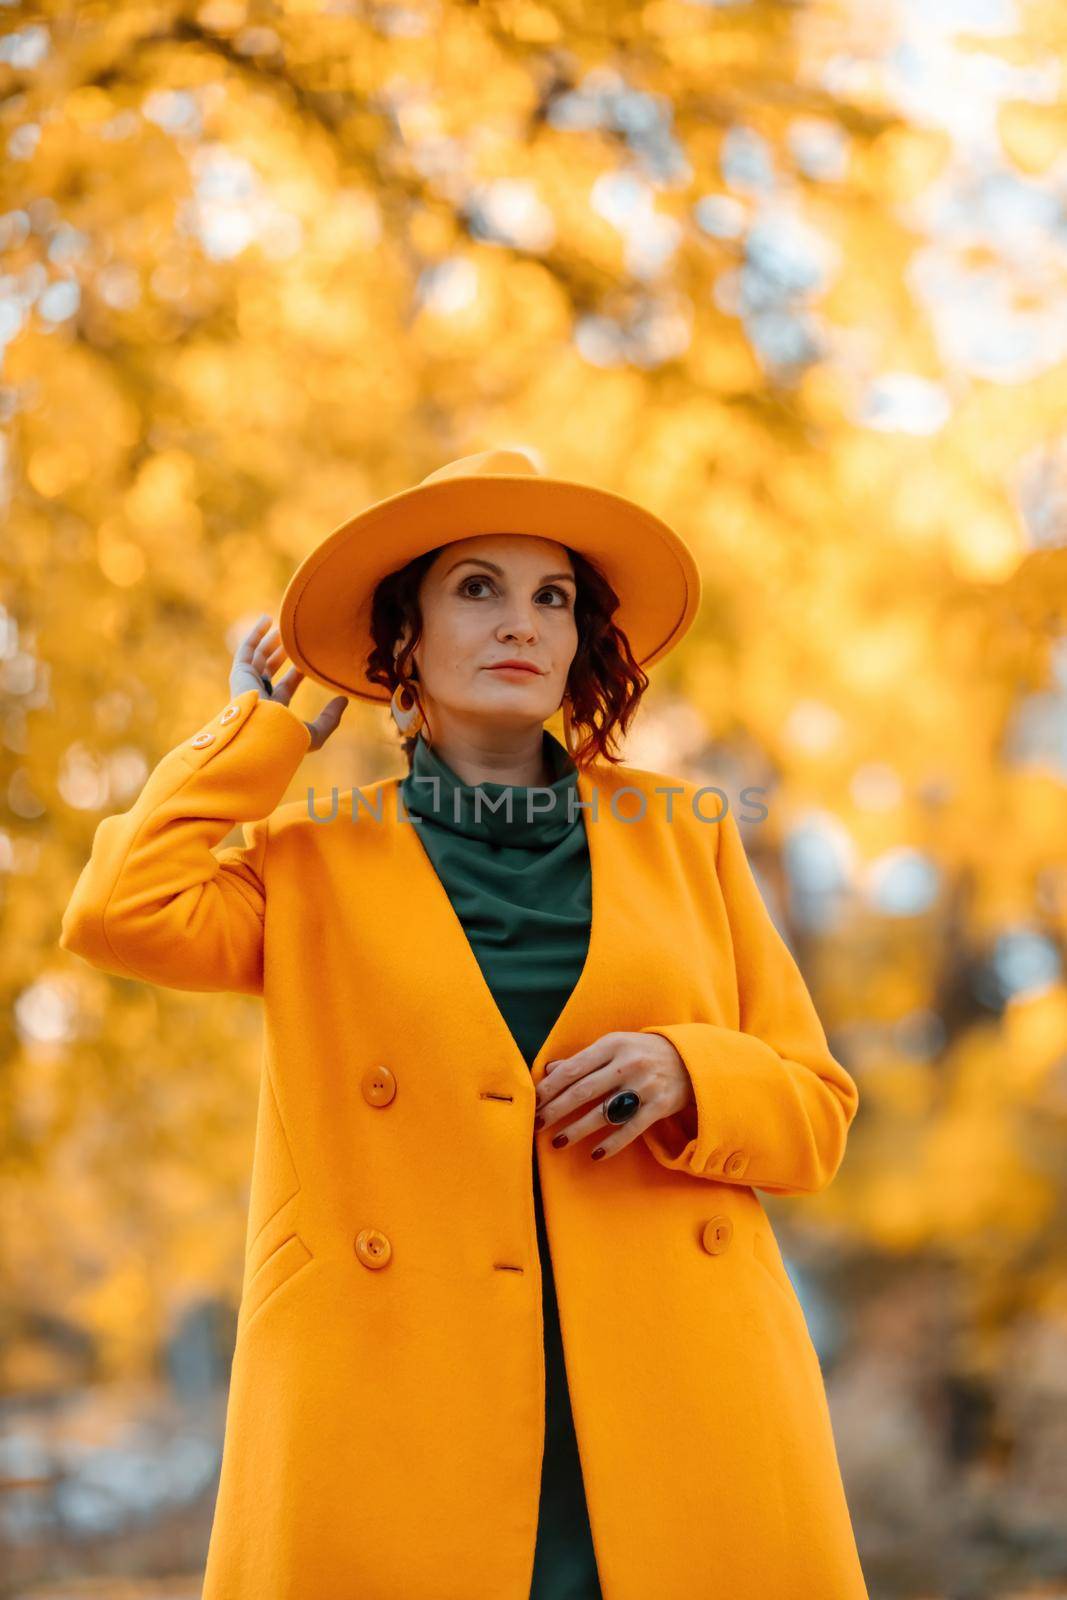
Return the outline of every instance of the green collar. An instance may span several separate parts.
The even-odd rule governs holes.
[[[399,784],[406,811],[458,835],[523,848],[540,848],[565,838],[581,821],[577,792],[577,770],[565,747],[545,728],[543,735],[545,759],[555,776],[549,787],[523,786],[486,782],[476,785],[465,784],[420,733],[413,751],[411,771]]]

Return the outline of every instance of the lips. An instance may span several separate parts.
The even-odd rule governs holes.
[[[505,661],[491,664],[486,670],[500,670],[504,669],[521,670],[533,675],[541,675],[540,670],[531,663],[516,661]]]

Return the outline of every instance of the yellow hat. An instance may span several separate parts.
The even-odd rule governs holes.
[[[279,617],[281,638],[291,662],[315,682],[365,700],[388,703],[389,690],[364,676],[374,642],[370,627],[372,595],[380,580],[431,548],[484,533],[524,533],[561,542],[597,563],[621,601],[612,621],[625,633],[636,660],[644,668],[663,657],[683,636],[698,612],[701,579],[693,556],[681,537],[657,517],[618,494],[573,481],[550,478],[521,450],[497,449],[461,458],[432,472],[417,485],[378,502],[337,528],[302,561],[285,589]]]

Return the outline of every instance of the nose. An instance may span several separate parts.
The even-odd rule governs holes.
[[[516,600],[511,605],[505,618],[498,624],[497,635],[500,640],[507,639],[533,641],[538,637],[537,611],[532,604]]]

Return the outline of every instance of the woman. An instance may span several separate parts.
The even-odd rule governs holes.
[[[229,989],[263,996],[265,1040],[243,1287],[204,1600],[690,1600],[866,1600],[817,1356],[756,1189],[798,1195],[823,1189],[839,1167],[858,1100],[855,1083],[833,1056],[798,969],[763,905],[722,792],[620,763],[612,745],[639,705],[648,666],[676,644],[696,613],[700,581],[685,544],[657,519],[614,494],[543,477],[521,452],[494,450],[453,463],[339,528],[297,570],[283,598],[279,633],[264,616],[236,651],[229,705],[157,766],[129,813],[103,820],[63,920],[61,944],[106,970],[183,989]],[[280,805],[303,754],[329,738],[350,696],[391,702],[410,756],[408,776]],[[342,691],[308,724],[289,705],[304,675]],[[543,727],[562,705],[566,746]],[[248,842],[220,846],[239,821]]]

